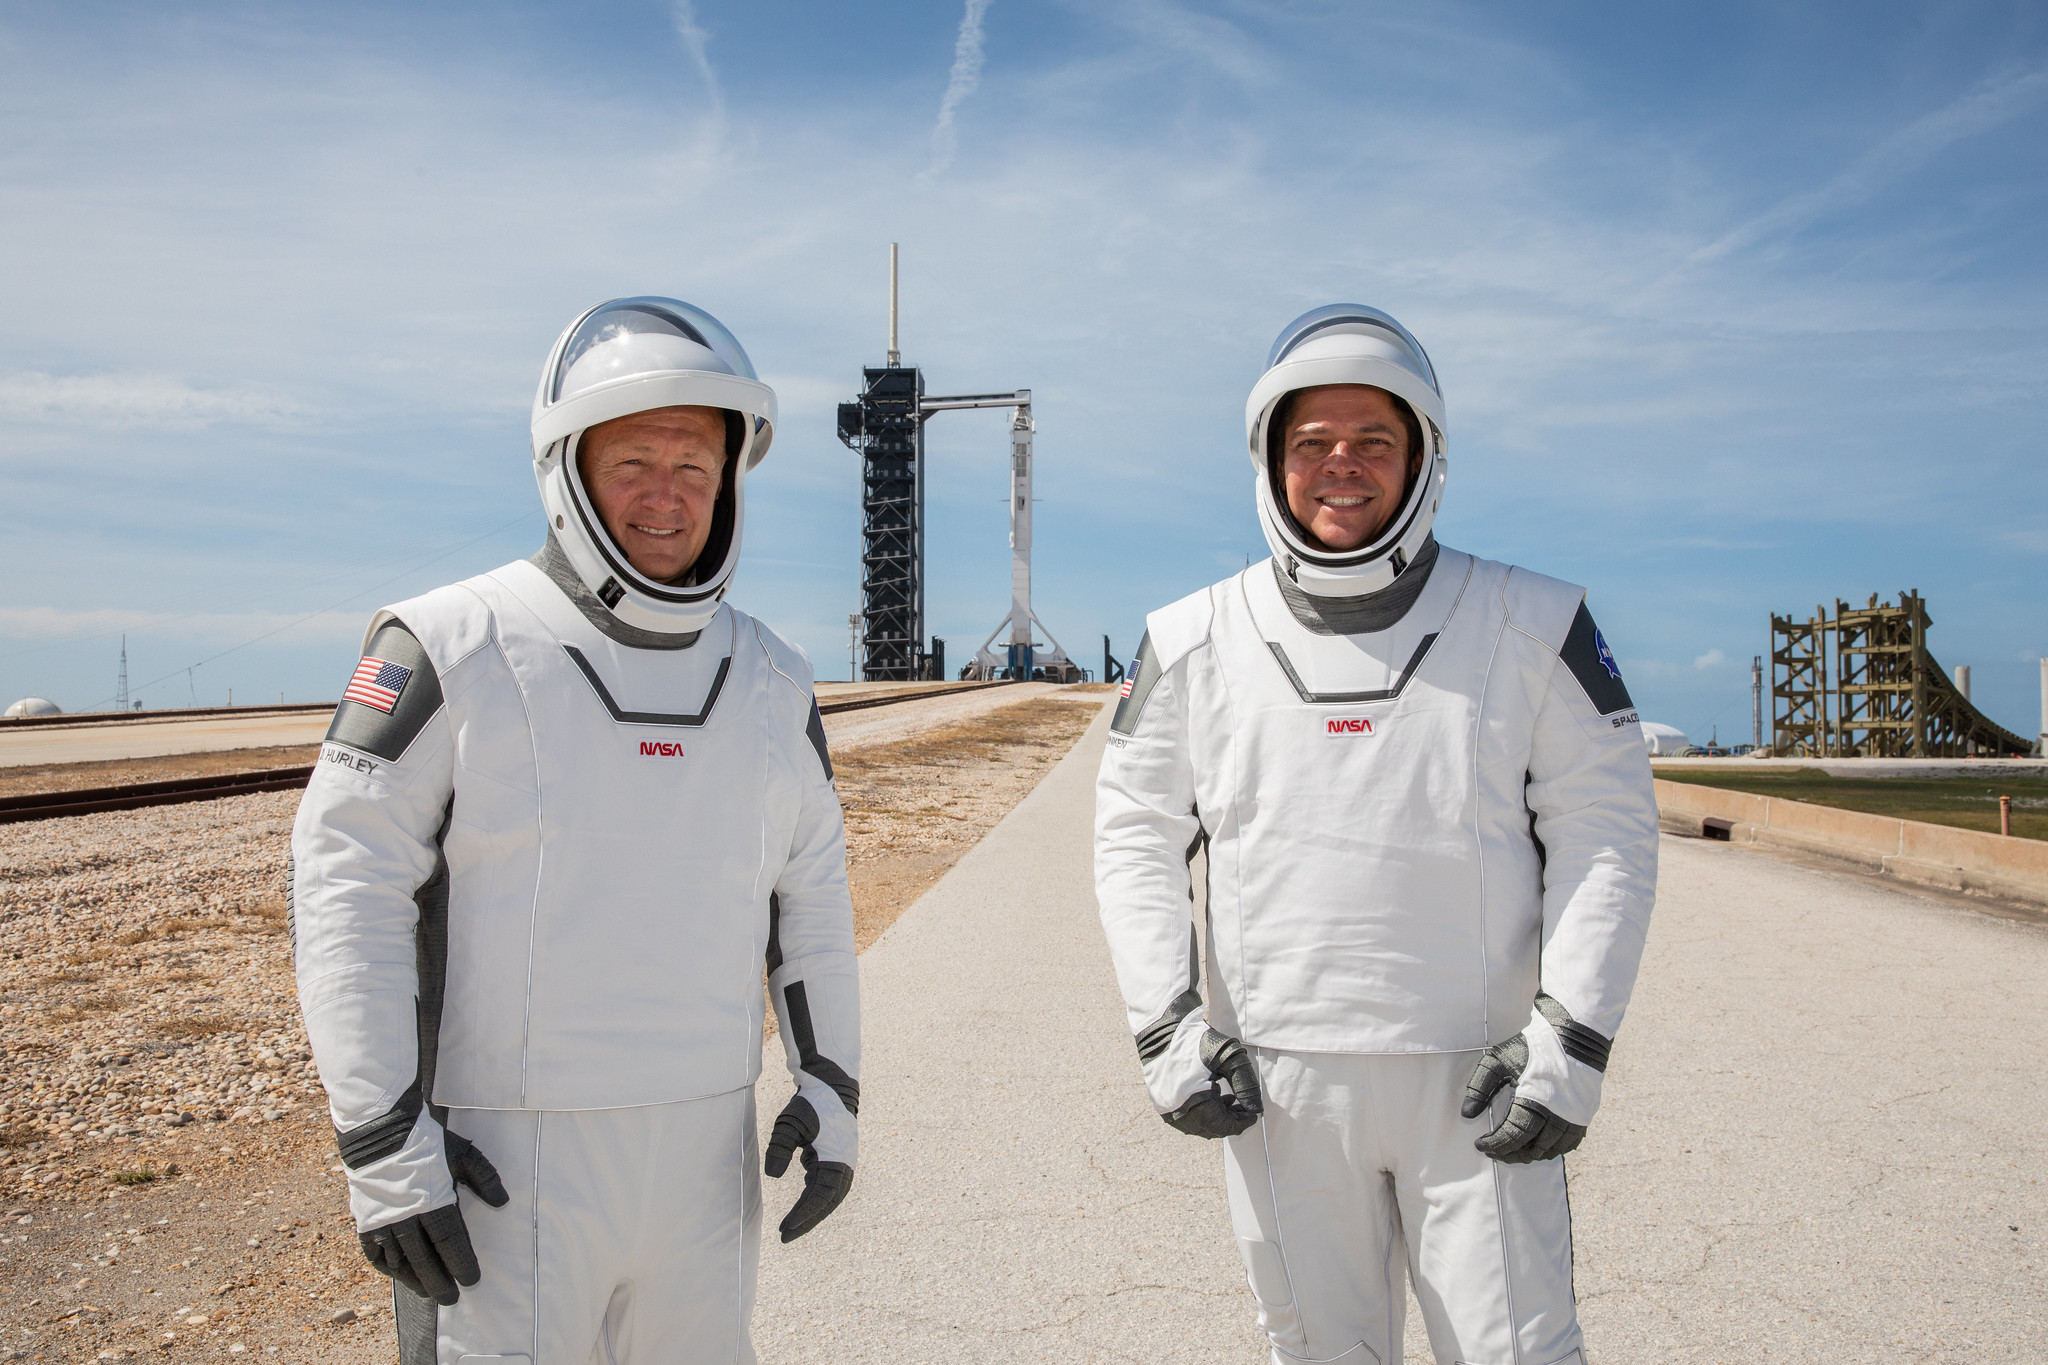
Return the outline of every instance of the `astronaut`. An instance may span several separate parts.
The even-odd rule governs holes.
[[[1282,332],[1245,408],[1256,503],[1273,558],[1153,613],[1113,720],[1097,786],[1096,875],[1102,918],[1152,1102],[1172,1127],[1223,1142],[1229,1209],[1274,1362],[1393,1362],[1402,1358],[1404,1273],[1412,1278],[1437,1361],[1484,1365],[1584,1365],[1573,1287],[1564,1155],[1584,1137],[1639,964],[1654,894],[1657,818],[1636,712],[1579,587],[1439,546],[1431,532],[1446,477],[1444,402],[1424,349],[1387,314],[1339,304],[1307,313]],[[1192,865],[1206,850],[1203,915],[1193,924]]]
[[[846,1195],[853,1175],[860,1071],[857,978],[841,816],[808,661],[793,645],[724,601],[741,550],[745,478],[773,440],[776,400],[731,334],[707,313],[669,298],[610,301],[578,317],[552,348],[533,407],[532,452],[549,534],[540,554],[378,611],[299,810],[293,838],[293,939],[300,1001],[330,1106],[364,1253],[392,1279],[402,1364],[748,1361],[761,1212],[753,1086],[761,1068],[764,968],[796,1090],[775,1123],[764,1164],[777,1177],[801,1151],[805,1188],[779,1229],[785,1243],[815,1227]]]

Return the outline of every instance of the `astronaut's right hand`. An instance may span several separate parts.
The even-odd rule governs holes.
[[[459,1301],[459,1288],[478,1284],[482,1274],[458,1205],[450,1204],[391,1224],[358,1233],[364,1254],[374,1268],[402,1284],[417,1295],[447,1306]]]
[[[1207,1139],[1234,1137],[1254,1126],[1263,1112],[1263,1100],[1254,1060],[1242,1042],[1209,1027],[1204,1034],[1199,1054],[1211,1077],[1208,1085],[1174,1110],[1162,1115],[1165,1122],[1179,1131]]]
[[[481,1271],[455,1194],[458,1183],[493,1208],[505,1206],[510,1197],[494,1167],[475,1145],[458,1134],[445,1130],[424,1107],[408,1124],[402,1109],[338,1135],[338,1147],[348,1174],[350,1201],[364,1254],[373,1267],[422,1296],[450,1306],[459,1300],[459,1287],[477,1284]]]
[[[831,1089],[813,1084],[800,1087],[777,1117],[764,1154],[764,1171],[770,1178],[780,1178],[788,1169],[792,1157],[800,1150],[805,1173],[804,1189],[779,1226],[780,1239],[785,1245],[813,1229],[838,1207],[850,1190],[854,1172],[852,1161],[856,1117]],[[828,1119],[821,1122],[819,1105],[827,1110]]]

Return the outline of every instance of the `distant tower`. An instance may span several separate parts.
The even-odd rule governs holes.
[[[856,675],[871,681],[910,681],[924,677],[924,503],[923,378],[920,368],[902,366],[897,327],[898,250],[890,244],[890,324],[886,366],[863,369],[863,389],[856,401],[837,406],[839,439],[862,456],[861,642],[865,660]]]
[[[1752,745],[1759,750],[1763,747],[1763,676],[1761,656],[1753,656],[1751,688],[1753,732]]]
[[[116,709],[122,711],[129,710],[129,700],[128,667],[125,646],[125,634],[121,638],[121,646],[117,685]]]

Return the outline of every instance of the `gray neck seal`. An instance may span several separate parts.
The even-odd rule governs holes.
[[[684,634],[667,634],[649,631],[626,624],[613,615],[587,587],[571,565],[551,529],[544,547],[528,561],[544,572],[563,592],[590,624],[615,643],[632,648],[662,650],[687,649],[700,639],[701,631]]]
[[[1271,562],[1273,573],[1289,612],[1304,629],[1321,636],[1357,635],[1385,631],[1400,621],[1419,598],[1438,558],[1439,545],[1433,536],[1427,539],[1405,571],[1386,587],[1365,596],[1329,598],[1312,595],[1302,590],[1282,572],[1277,558]]]

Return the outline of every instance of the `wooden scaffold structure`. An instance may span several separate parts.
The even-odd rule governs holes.
[[[1862,608],[1837,598],[1832,616],[1824,606],[1805,621],[1772,614],[1772,753],[1786,757],[2028,757],[2035,743],[2001,727],[1978,712],[1926,648],[1931,622],[1924,599],[1914,591],[1900,593],[1898,604],[1880,603],[1875,593]]]

